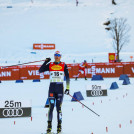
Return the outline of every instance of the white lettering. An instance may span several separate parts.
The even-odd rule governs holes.
[[[36,70],[36,75],[40,75],[38,70]]]
[[[96,66],[92,66],[91,69],[92,67],[92,72],[95,72],[96,68]]]
[[[91,68],[92,72],[92,76],[95,75],[96,75],[96,66],[92,66]]]
[[[91,74],[91,68],[86,69],[88,70],[88,74]]]
[[[38,70],[30,70],[32,71],[28,70],[28,73],[30,76],[35,75],[33,76],[37,75],[40,75]]]
[[[40,78],[44,78],[44,74],[42,73],[40,73]]]
[[[44,47],[44,45],[42,43],[40,47],[41,47],[42,50]]]
[[[101,68],[96,68],[96,73],[101,73]]]
[[[44,78],[44,75],[49,75],[49,71],[47,71],[43,73],[39,73],[39,71],[37,70],[30,70],[32,71],[28,70],[28,73],[31,77],[32,75],[35,76],[40,76],[40,78]]]
[[[134,73],[134,68],[133,67],[131,68],[133,73]]]
[[[33,71],[29,71],[28,69],[28,73],[30,76],[33,75]]]
[[[101,73],[105,73],[105,69],[103,67]]]
[[[115,68],[96,68],[96,73],[115,73]],[[93,68],[93,70],[94,70],[94,69]],[[93,72],[92,71],[92,73],[93,73]]]
[[[9,71],[5,71],[0,73],[0,77],[11,77],[11,72]]]
[[[11,72],[7,72],[7,78],[9,76],[10,77],[11,76]]]
[[[6,76],[6,72],[1,72],[1,76]]]
[[[35,45],[36,48],[41,47],[39,45]]]
[[[44,78],[44,75],[49,75],[50,74],[49,71],[47,71],[43,73],[38,74],[40,75],[40,78]]]
[[[111,73],[115,73],[115,68],[111,68]]]
[[[106,73],[110,73],[110,68],[106,68]]]

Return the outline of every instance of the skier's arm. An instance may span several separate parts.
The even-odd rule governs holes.
[[[82,68],[84,68],[84,67],[82,62],[79,66]]]
[[[68,68],[66,64],[65,63],[64,74],[65,72],[66,82],[66,89],[68,89],[69,91],[70,85],[70,81]]]
[[[39,73],[41,73],[47,71],[49,71],[49,64],[46,60],[41,67],[40,66]],[[48,63],[48,64],[47,65],[47,63]]]

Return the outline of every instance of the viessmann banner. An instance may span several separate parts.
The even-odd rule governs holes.
[[[33,49],[45,50],[46,49],[55,49],[55,44],[43,44],[35,43],[37,44],[33,44]]]
[[[0,80],[18,80],[20,78],[19,73],[19,69],[17,68],[7,68],[3,69],[0,69]]]
[[[134,62],[127,62],[123,63],[88,63],[88,66],[86,70],[87,77],[90,78],[94,75],[99,74],[103,76],[104,77],[118,77],[122,74],[126,74],[130,77],[134,77]],[[16,80],[23,79],[21,80],[44,79],[48,79],[49,77],[49,71],[43,73],[39,73],[39,71],[38,71],[41,65],[29,65],[25,66],[22,66],[9,68],[1,69],[0,67],[0,80]],[[70,78],[75,78],[78,73],[79,67],[77,63],[75,64],[67,64],[69,72]],[[80,77],[84,77],[84,74],[81,74]]]

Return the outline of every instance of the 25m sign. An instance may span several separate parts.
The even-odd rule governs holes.
[[[32,111],[31,106],[31,101],[20,101],[10,100],[6,100],[4,101],[0,101],[0,118],[15,118],[19,117],[17,118],[22,117],[31,117],[31,109]]]

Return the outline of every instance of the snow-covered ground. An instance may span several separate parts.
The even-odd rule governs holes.
[[[64,134],[91,134],[93,131],[93,134],[103,134],[107,133],[105,128],[108,127],[108,134],[134,134],[134,123],[133,125],[134,118],[134,107],[133,109],[134,102],[134,98],[133,96],[134,92],[133,88],[134,82],[134,78],[130,78],[131,85],[122,85],[122,81],[118,80],[118,78],[105,78],[104,81],[92,81],[89,78],[86,82],[84,79],[78,79],[78,82],[71,78],[71,83],[70,94],[74,95],[72,94],[80,90],[84,98],[81,102],[83,103],[100,115],[100,118],[87,109],[82,107],[82,105],[77,102],[71,102],[71,97],[65,95],[62,108],[63,116],[63,130]],[[30,118],[10,119],[0,119],[0,134],[40,134],[46,131],[47,127],[47,115],[48,109],[43,107],[46,103],[49,85],[49,80],[43,80],[39,83],[34,83],[30,80],[26,80],[24,83],[17,84],[13,81],[3,81],[0,85],[0,100],[32,100],[32,112],[33,122]],[[96,84],[98,85],[105,84],[108,90],[108,97],[86,97],[86,85],[90,85],[92,84]],[[57,124],[57,119],[56,110],[54,110],[53,129],[52,131],[56,132]],[[118,83],[119,89],[115,90],[109,90],[111,83],[116,81]],[[130,120],[132,120],[132,124],[130,124]],[[119,128],[119,124],[121,124],[121,128]],[[14,121],[17,123],[14,125]]]
[[[130,36],[130,41],[127,46],[124,47],[121,53],[121,57],[122,61],[130,61],[130,56],[134,56],[134,30],[133,26],[134,22],[133,16],[134,8],[134,0],[125,1],[127,0],[117,0],[118,5],[114,7],[111,3],[111,0],[79,0],[79,5],[77,8],[75,5],[75,1],[64,0],[32,0],[35,2],[31,3],[31,0],[0,0],[0,59],[1,65],[6,65],[18,63],[19,60],[21,63],[33,60],[38,60],[43,59],[48,56],[53,57],[53,51],[37,51],[36,50],[37,54],[31,54],[32,48],[33,43],[56,43],[56,49],[61,50],[63,54],[63,59],[66,63],[81,62],[85,59],[89,62],[97,62],[108,62],[108,53],[114,51],[110,37],[103,24],[109,18],[120,17],[124,17],[128,19],[128,23],[131,27]],[[5,8],[8,6],[13,6],[13,8]],[[8,62],[5,64],[6,60]]]
[[[124,17],[128,19],[128,23],[131,27],[130,36],[130,41],[128,45],[124,47],[121,53],[121,57],[122,61],[130,61],[130,56],[134,56],[134,26],[133,28],[134,21],[133,17],[134,7],[134,0],[117,0],[117,6],[113,6],[110,0],[79,0],[79,6],[75,7],[75,0],[31,0],[12,0],[0,0],[0,65],[9,65],[26,62],[44,59],[47,57],[51,57],[53,61],[54,50],[42,51],[32,49],[33,43],[56,43],[56,48],[62,52],[62,61],[69,63],[75,62],[79,63],[86,59],[89,62],[108,62],[108,52],[114,52],[108,32],[106,32],[103,23],[109,18],[120,17]],[[64,96],[63,109],[63,130],[65,134],[91,134],[92,132],[95,134],[106,134],[106,127],[108,127],[108,134],[134,134],[134,123],[130,124],[130,120],[134,121],[134,98],[133,96],[134,92],[133,88],[134,82],[134,78],[130,78],[131,84],[129,85],[122,85],[122,81],[119,81],[118,78],[106,78],[101,82],[92,82],[90,78],[86,81],[82,79],[75,81],[71,78],[71,84],[70,88],[72,96],[75,91],[81,91],[84,98],[82,102],[99,114],[100,114],[100,118],[87,109],[82,107],[80,103],[70,102],[71,98],[68,96]],[[32,113],[33,121],[31,122],[30,118],[12,119],[0,119],[0,134],[40,134],[46,131],[47,123],[47,119],[46,115],[49,109],[43,109],[47,98],[49,84],[49,80],[43,80],[39,83],[33,83],[30,79],[21,84],[17,84],[13,81],[3,81],[0,84],[0,100],[14,99],[19,100],[32,100]],[[96,98],[86,97],[86,84],[105,84],[108,90],[108,97],[98,97]],[[109,90],[110,84],[115,81],[119,84],[119,90]],[[55,132],[57,127],[56,122],[56,111],[54,111],[53,130]],[[11,6],[14,8],[7,8],[7,6]],[[30,54],[34,51],[37,54]],[[121,124],[122,128],[119,128],[119,124]],[[14,125],[14,120],[17,123]]]

